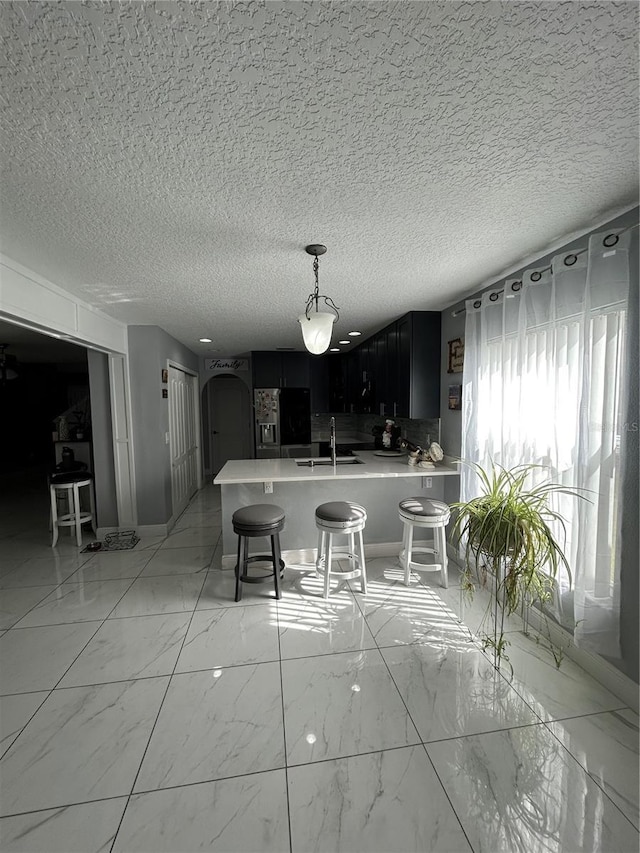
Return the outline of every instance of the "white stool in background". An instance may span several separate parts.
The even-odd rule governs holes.
[[[448,588],[448,567],[445,530],[450,518],[450,507],[445,503],[418,496],[402,500],[399,504],[399,515],[404,527],[402,549],[399,556],[401,565],[404,569],[404,584],[409,586],[411,569],[418,571],[440,571],[442,587]],[[433,533],[433,542],[429,545],[414,545],[413,540],[414,527],[431,529]],[[436,561],[432,564],[426,564],[413,561],[412,556],[417,553],[434,554]]]
[[[51,503],[51,521],[53,534],[52,547],[57,544],[60,527],[75,527],[77,544],[79,548],[82,543],[81,525],[89,522],[95,534],[94,520],[95,516],[95,510],[92,475],[87,472],[71,472],[52,475],[49,479],[49,483]],[[81,511],[79,490],[84,487],[89,487],[89,496],[90,512]],[[59,516],[57,502],[60,496],[66,497],[68,512]]]
[[[362,594],[366,594],[366,570],[362,531],[365,526],[367,517],[366,510],[361,506],[354,503],[342,501],[335,501],[322,504],[316,508],[315,515],[316,526],[319,531],[319,536],[316,566],[316,573],[324,575],[324,598],[328,598],[332,576],[345,580],[360,578]],[[345,557],[351,561],[352,569],[348,572],[332,571],[332,555],[341,558]],[[349,546],[333,547],[332,541],[335,534],[349,536]],[[358,537],[358,550],[356,550],[355,533]]]

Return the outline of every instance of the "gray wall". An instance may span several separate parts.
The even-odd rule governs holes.
[[[165,441],[165,433],[169,431],[168,408],[168,399],[162,397],[162,389],[169,387],[161,383],[161,371],[166,368],[169,359],[198,373],[199,365],[198,356],[177,341],[157,326],[128,326],[129,366],[131,389],[132,431],[135,465],[138,524],[143,525],[165,524],[171,517],[172,511],[170,458],[169,446]]]
[[[640,556],[638,538],[639,503],[638,494],[639,470],[638,444],[640,419],[638,408],[638,299],[639,283],[638,260],[638,228],[632,230],[631,255],[631,275],[627,377],[630,390],[625,448],[625,466],[623,472],[623,500],[621,574],[621,619],[620,623],[622,658],[610,661],[628,676],[639,682],[639,570]],[[465,314],[452,317],[452,312],[464,307],[463,301],[451,306],[442,313],[441,442],[446,453],[457,456],[461,453],[462,412],[448,410],[448,385],[461,383],[462,374],[447,374],[448,341],[464,336]],[[525,270],[534,267],[546,266],[556,254],[585,246],[590,234],[585,234],[556,249],[503,278],[490,283],[475,293],[470,293],[468,298],[472,298],[508,279],[520,277]],[[638,224],[640,209],[636,208],[594,229],[590,233],[598,233],[610,227],[623,227]],[[449,502],[458,498],[446,492],[445,497]]]
[[[107,354],[88,349],[87,354],[91,407],[92,429],[92,443],[97,523],[100,527],[118,527],[118,519],[115,482],[108,359]]]

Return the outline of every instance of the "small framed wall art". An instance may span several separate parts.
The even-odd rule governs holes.
[[[464,353],[464,342],[462,338],[458,338],[448,342],[448,364],[447,373],[463,373]]]
[[[449,385],[448,402],[448,408],[451,410],[462,410],[462,385]]]

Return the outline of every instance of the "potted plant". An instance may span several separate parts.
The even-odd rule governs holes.
[[[524,610],[533,604],[543,605],[551,599],[558,570],[562,565],[571,577],[570,568],[554,529],[565,532],[563,517],[549,505],[552,496],[559,493],[583,497],[577,490],[547,481],[531,486],[531,475],[543,466],[528,464],[520,465],[508,470],[493,463],[490,472],[472,463],[480,482],[482,493],[471,500],[452,504],[452,508],[457,514],[452,531],[462,541],[465,566],[463,573],[463,587],[472,594],[475,588],[474,575],[483,586],[491,577],[491,603],[480,626],[483,649],[493,649],[495,666],[499,669],[502,657],[506,660],[504,626],[505,618],[522,606]],[[490,632],[481,632],[489,617],[492,623]]]

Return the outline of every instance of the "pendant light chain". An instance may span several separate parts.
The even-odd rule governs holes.
[[[339,310],[338,308],[330,297],[319,294],[319,259],[317,253],[314,258],[313,267],[315,282],[314,291],[309,295],[306,306],[305,315],[309,318],[309,313],[312,309],[315,302],[315,312],[319,311],[318,303],[320,298],[324,300],[326,306],[335,312],[337,320],[339,317]]]

